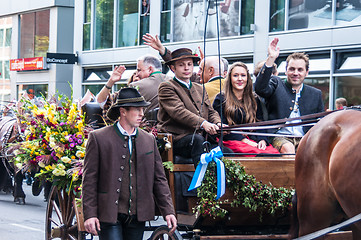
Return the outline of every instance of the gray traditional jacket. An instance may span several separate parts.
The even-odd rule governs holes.
[[[170,79],[169,77],[168,77],[164,74],[160,72],[154,72],[147,78],[145,78],[138,81],[130,84],[131,87],[137,87],[139,92],[145,99],[147,101],[151,103],[147,108],[144,114],[145,115],[150,111],[158,107],[159,106],[158,101],[158,88],[161,83]]]

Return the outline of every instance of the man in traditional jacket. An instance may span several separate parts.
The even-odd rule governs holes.
[[[146,55],[141,57],[137,60],[137,72],[136,76],[140,78],[140,80],[136,82],[130,84],[131,87],[136,87],[145,100],[151,103],[145,110],[145,116],[147,116],[147,113],[158,107],[158,88],[160,84],[169,79],[166,75],[162,73],[162,65],[160,61],[157,57],[150,55]],[[106,113],[110,106],[116,101],[118,92],[111,94],[110,93],[114,84],[121,80],[122,75],[125,70],[125,66],[119,66],[114,68],[114,70],[111,76],[107,82],[97,96],[97,101],[104,110],[103,113]]]
[[[119,91],[116,103],[112,105],[107,114],[111,120],[116,121],[114,125],[109,126],[90,132],[85,155],[82,193],[85,228],[89,233],[100,236],[100,240],[142,240],[146,221],[154,220],[156,202],[171,231],[175,230],[177,223],[169,188],[160,156],[154,136],[138,128],[144,114],[143,109],[149,105],[135,88],[124,88]]]
[[[275,62],[279,55],[280,50],[277,46],[279,40],[276,37],[270,44],[268,50],[268,57],[264,65],[258,75],[255,84],[255,92],[266,100],[269,120],[288,118],[294,118],[324,111],[324,105],[321,90],[314,88],[303,83],[309,71],[309,58],[307,54],[298,52],[289,55],[286,61],[286,72],[287,80],[282,80],[276,76],[272,76],[272,70]],[[308,126],[295,126],[291,127],[284,127],[276,130],[276,133],[289,135],[299,137],[277,137],[272,140],[272,145],[282,153],[295,153],[301,138],[311,128]],[[300,122],[302,120],[294,120],[292,123]]]
[[[216,134],[221,122],[218,112],[214,110],[208,98],[207,93],[200,84],[194,83],[190,80],[193,73],[194,62],[199,61],[199,57],[193,54],[191,50],[186,48],[181,48],[172,52],[170,60],[166,63],[174,73],[175,77],[171,80],[160,84],[158,94],[159,98],[158,127],[158,131],[172,133],[174,142],[173,149],[175,154],[185,157],[191,157],[195,165],[199,162],[200,156],[205,150],[203,144],[205,140],[202,134],[203,130],[211,135]]]

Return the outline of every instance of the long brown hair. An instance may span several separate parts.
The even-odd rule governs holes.
[[[245,117],[244,122],[248,123],[252,123],[256,122],[256,117],[257,105],[255,97],[253,93],[252,79],[249,72],[247,67],[244,63],[240,62],[234,62],[231,66],[228,72],[225,85],[225,108],[224,113],[225,111],[225,116],[228,122],[228,125],[234,125],[236,124],[234,120],[237,110],[242,108],[245,113]],[[247,72],[247,83],[244,90],[243,95],[241,100],[238,100],[235,94],[234,94],[231,77],[235,67],[240,67],[244,68]]]

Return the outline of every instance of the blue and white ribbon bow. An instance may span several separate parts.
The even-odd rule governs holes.
[[[205,153],[201,155],[199,164],[198,165],[196,169],[191,183],[189,187],[188,191],[190,191],[201,186],[205,173],[207,169],[208,163],[212,161],[216,162],[217,166],[217,198],[215,199],[219,199],[225,192],[226,185],[225,182],[226,182],[225,175],[225,169],[224,164],[219,158],[223,157],[223,154],[220,147],[218,146],[210,151],[209,153]]]

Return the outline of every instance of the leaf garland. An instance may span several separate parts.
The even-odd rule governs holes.
[[[228,211],[220,206],[224,203],[230,203],[232,207],[239,207],[241,204],[251,211],[260,211],[260,219],[262,222],[262,214],[266,212],[272,214],[279,210],[284,211],[291,207],[291,200],[295,190],[281,187],[279,188],[273,187],[271,184],[267,185],[257,181],[253,175],[246,174],[244,168],[240,163],[225,158],[221,158],[225,165],[226,173],[226,187],[233,193],[235,199],[231,200],[227,199],[223,201],[216,200],[217,185],[216,166],[214,162],[209,163],[202,185],[198,189],[197,195],[200,198],[197,206],[192,210],[195,212],[204,216],[209,216],[213,218],[219,217],[224,218],[228,212]]]

